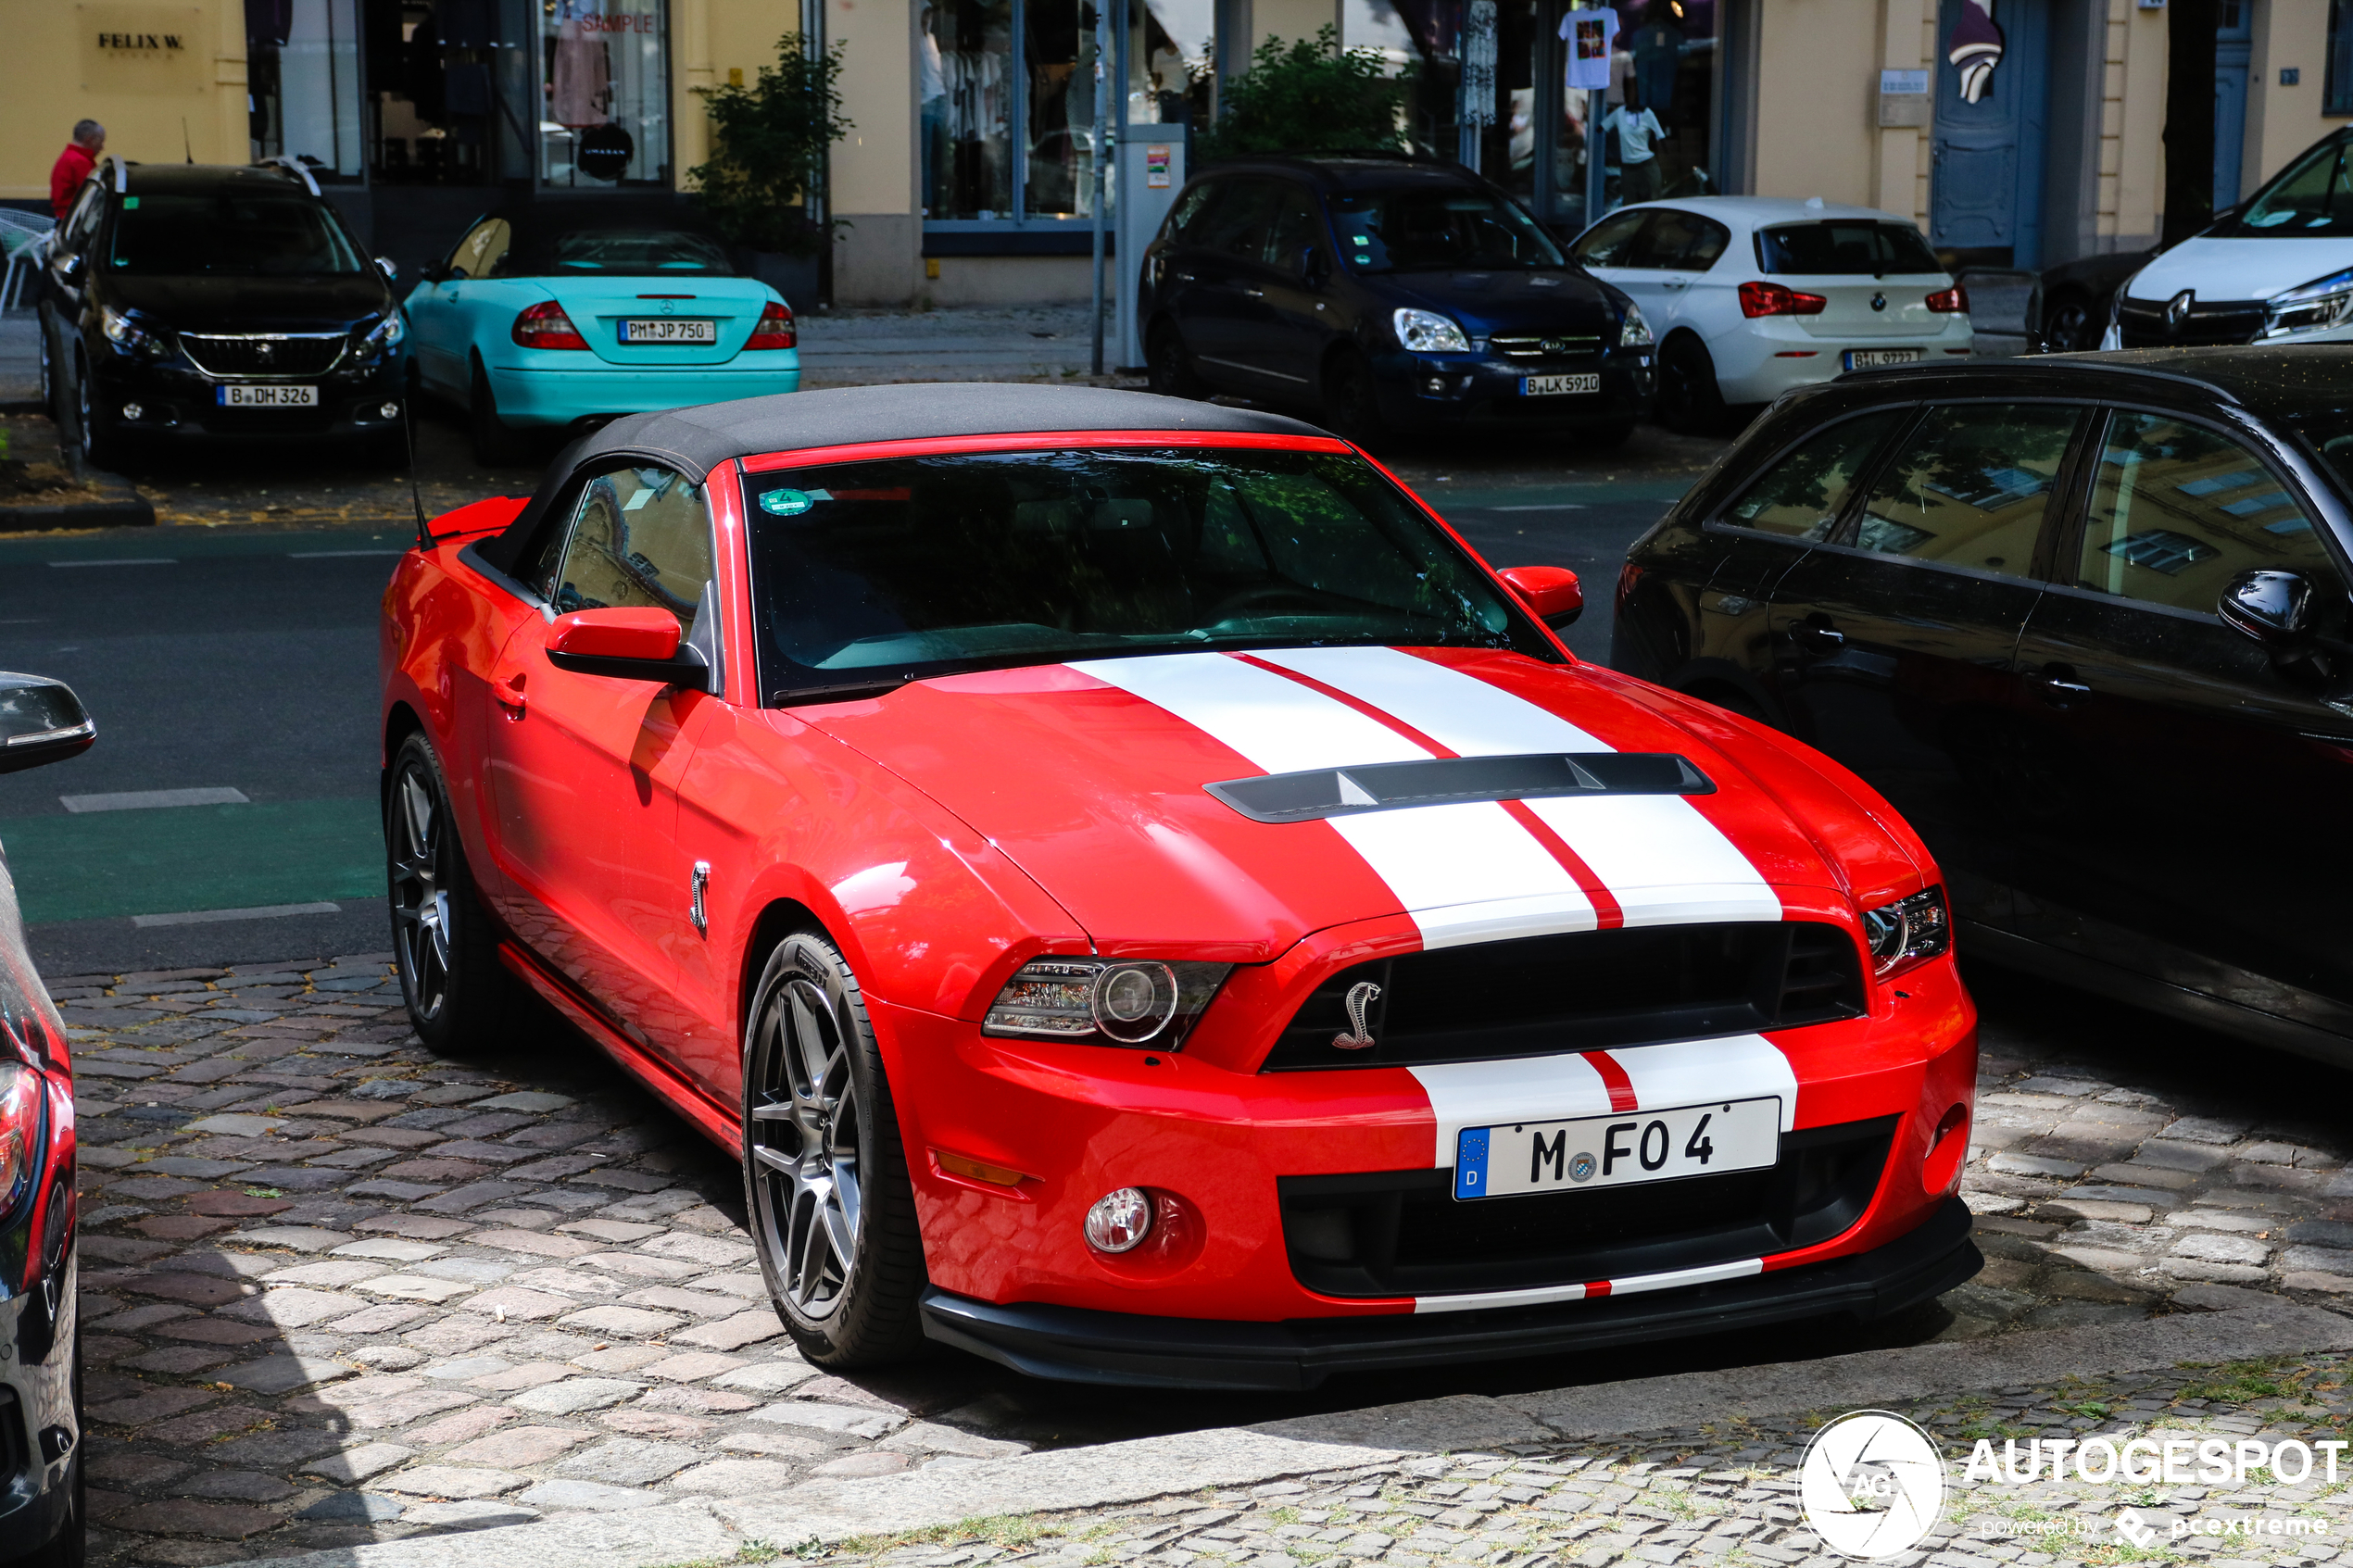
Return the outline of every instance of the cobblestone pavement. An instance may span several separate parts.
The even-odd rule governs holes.
[[[1150,1568],[1538,1568],[1617,1564],[1826,1564],[1842,1562],[1801,1517],[1798,1476],[1807,1440],[1832,1411],[1648,1434],[1611,1444],[1537,1445],[1411,1460],[1127,1508],[997,1521],[930,1532],[912,1541],[846,1542],[831,1551],[804,1547],[791,1556],[829,1568],[977,1568],[982,1563],[1058,1568],[1138,1563]],[[1965,1462],[1980,1437],[2025,1456],[2031,1438],[2123,1445],[2132,1438],[2311,1443],[2343,1437],[2350,1399],[2342,1358],[2322,1357],[2110,1377],[1891,1406],[1929,1430],[1951,1459],[1943,1519],[1918,1549],[1883,1561],[1944,1568],[2176,1561],[2226,1564],[2338,1562],[2353,1521],[2353,1467],[2340,1463],[2333,1484],[2320,1462],[2295,1486],[2256,1468],[2238,1485],[2116,1484],[2050,1478],[1966,1477]],[[2095,1449],[2092,1474],[2102,1474],[2109,1457]]]
[[[83,1154],[82,1279],[96,1561],[194,1565],[706,1495],[767,1493],[809,1475],[867,1476],[1064,1443],[1252,1420],[1277,1411],[1232,1397],[1136,1400],[1035,1384],[956,1355],[851,1383],[800,1362],[765,1298],[742,1222],[736,1168],[578,1039],[552,1024],[536,1052],[465,1065],[430,1059],[412,1040],[381,954],[268,968],[50,978],[75,1040]],[[2259,1302],[2284,1291],[2333,1306],[2353,1289],[2353,1185],[2333,1131],[2261,1108],[2340,1103],[2342,1077],[2290,1060],[2217,1045],[2213,1038],[2048,990],[1996,981],[1990,989],[1980,1139],[1966,1179],[1989,1270],[1902,1325],[1900,1338],[1961,1337]],[[1761,1521],[1770,1487],[1604,1464],[1588,1455],[1579,1476],[1606,1471],[1625,1519],[1652,1487],[1687,1489],[1692,1520],[1719,1505]],[[1622,1352],[1588,1373],[1552,1363],[1444,1372],[1418,1391],[1624,1376]],[[1860,1348],[1855,1336],[1792,1327],[1712,1363],[1736,1364]],[[1324,1402],[1407,1398],[1412,1380],[1389,1378]],[[1680,1345],[1644,1352],[1643,1371],[1673,1370]],[[1737,1443],[1702,1470],[1745,1465]],[[1663,1502],[1658,1534],[1687,1522]]]

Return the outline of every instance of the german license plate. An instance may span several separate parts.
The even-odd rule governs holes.
[[[220,406],[230,408],[311,408],[319,405],[318,387],[313,385],[261,384],[232,384],[219,385],[216,398]]]
[[[656,319],[627,319],[620,322],[620,341],[626,345],[714,345],[717,340],[716,322],[711,320]]]
[[[1537,396],[1597,394],[1600,390],[1600,376],[1598,372],[1586,372],[1529,376],[1521,378],[1521,395],[1527,396]]]
[[[1462,1129],[1458,1138],[1453,1197],[1464,1200],[1579,1188],[1599,1188],[1768,1167],[1777,1164],[1781,1100],[1769,1098],[1601,1117]]]
[[[1843,355],[1844,369],[1851,370],[1919,362],[1923,357],[1923,351],[1917,348],[1891,348],[1868,350],[1849,350]]]

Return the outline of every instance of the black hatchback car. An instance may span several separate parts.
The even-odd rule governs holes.
[[[295,166],[139,165],[110,157],[98,165],[55,237],[41,287],[39,334],[44,395],[61,431],[77,431],[85,461],[107,468],[128,444],[193,439],[358,437],[389,458],[404,451],[405,322],[391,286],[389,264],[371,261],[307,172]]]
[[[2353,345],[2079,355],[1856,374],[1782,400],[1630,552],[1617,590],[1614,665],[1789,730],[1855,771],[1913,823],[1940,860],[1968,952],[2293,1050],[2353,1064],[2353,839],[2342,830],[2353,762]]]
[[[1266,157],[1223,162],[1188,183],[1141,261],[1138,320],[1154,392],[1195,397],[1216,392],[1311,408],[1329,429],[1366,445],[1390,432],[1471,421],[1577,427],[1599,444],[1621,440],[1652,407],[1654,336],[1629,297],[1578,269],[1539,223],[1500,189],[1460,166],[1377,157]]]

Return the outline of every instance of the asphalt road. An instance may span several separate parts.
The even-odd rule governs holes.
[[[408,495],[342,469],[332,452],[308,452],[265,466],[217,458],[145,471],[142,483],[184,496],[206,493],[206,521],[88,534],[0,538],[0,667],[57,676],[73,684],[100,724],[99,745],[71,763],[0,777],[0,827],[39,964],[50,975],[304,960],[386,947],[377,804],[375,625],[381,592],[408,533],[386,510]],[[1607,659],[1609,593],[1627,543],[1654,521],[1714,448],[1642,431],[1629,453],[1537,452],[1500,441],[1404,449],[1394,464],[1495,565],[1568,565],[1587,579],[1592,604],[1567,639],[1581,657]],[[475,470],[450,419],[436,416],[423,425],[422,476],[429,510],[486,494],[528,492],[536,471]],[[368,495],[351,524],[320,527],[356,491]]]

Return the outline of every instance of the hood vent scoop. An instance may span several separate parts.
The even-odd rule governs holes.
[[[1714,783],[1681,755],[1608,752],[1438,759],[1272,774],[1207,784],[1206,791],[1239,814],[1259,822],[1288,823],[1365,811],[1455,803],[1596,795],[1702,795],[1715,793]]]

